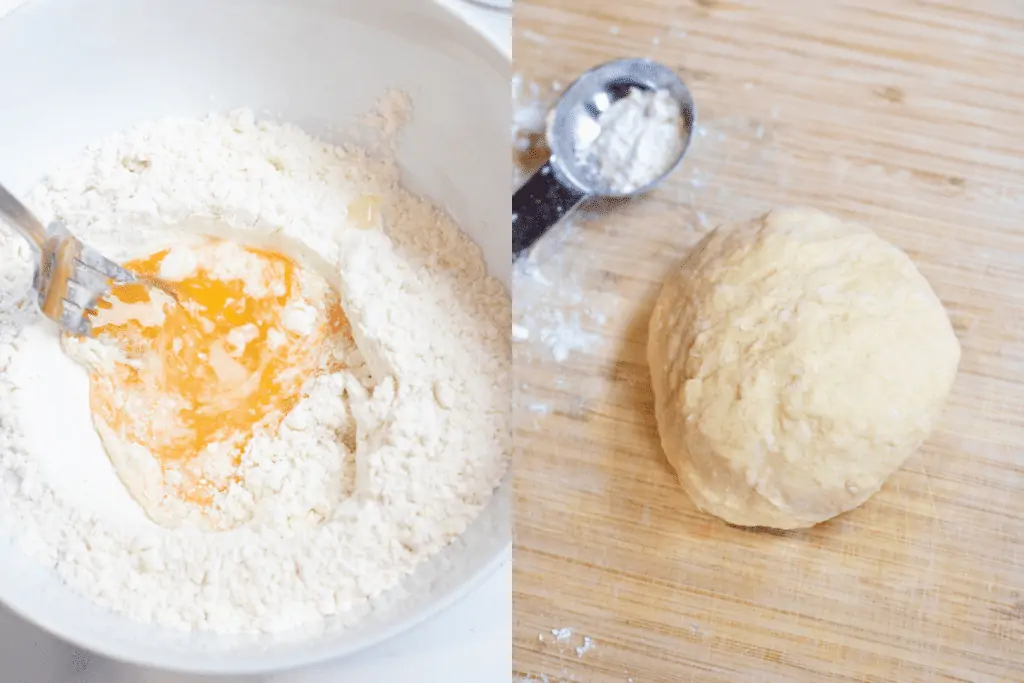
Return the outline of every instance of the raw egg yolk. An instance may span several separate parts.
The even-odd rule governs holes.
[[[309,274],[295,261],[281,253],[211,239],[190,249],[197,265],[183,278],[162,277],[178,300],[147,284],[118,285],[102,303],[93,320],[93,337],[118,343],[128,358],[108,369],[91,371],[90,409],[124,441],[147,449],[163,468],[165,482],[182,499],[204,507],[238,478],[236,472],[249,441],[258,433],[273,434],[302,395],[303,384],[312,376],[330,370],[330,346],[352,336],[336,292],[324,283],[313,298],[308,296]],[[171,248],[125,265],[142,276],[159,277]],[[217,262],[233,255],[246,263],[245,273],[223,273]],[[211,476],[209,466],[188,466],[192,461],[216,458],[218,476]]]

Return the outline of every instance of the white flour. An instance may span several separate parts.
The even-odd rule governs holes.
[[[559,362],[566,360],[573,352],[590,350],[598,341],[598,335],[586,329],[604,324],[604,312],[590,310],[584,304],[581,290],[561,249],[562,242],[575,235],[575,218],[586,214],[579,212],[554,228],[513,266],[513,280],[515,284],[512,336],[515,342],[535,340],[544,346],[552,358]],[[520,74],[514,74],[512,81],[512,118],[511,133],[513,153],[529,158],[546,156],[543,152],[543,134],[546,116],[563,85],[558,81],[545,85],[525,80]],[[517,162],[513,167],[513,189],[521,184],[531,169]],[[547,406],[536,404],[533,412],[542,413]]]
[[[577,151],[581,161],[593,167],[597,175],[610,190],[619,193],[628,193],[649,185],[667,172],[679,157],[684,143],[683,121],[679,105],[667,90],[648,91],[633,88],[628,96],[617,101],[601,114],[598,120],[600,131],[594,139],[581,139]]]
[[[363,613],[368,600],[392,586],[463,531],[488,500],[506,470],[509,451],[509,298],[503,286],[487,276],[480,252],[443,213],[402,189],[394,160],[325,144],[292,127],[258,122],[245,110],[200,121],[163,120],[112,136],[48,178],[30,194],[30,205],[45,219],[61,219],[80,237],[117,259],[149,252],[175,240],[172,228],[203,214],[261,240],[272,232],[318,254],[338,286],[364,366],[316,379],[275,438],[251,445],[246,462],[246,486],[236,494],[262,497],[261,506],[239,504],[252,518],[235,530],[214,534],[187,526],[169,530],[147,520],[116,477],[90,423],[85,374],[60,352],[58,340],[30,302],[31,267],[23,241],[0,232],[0,523],[25,551],[54,570],[67,584],[100,604],[135,619],[176,628],[232,632],[283,631],[338,616],[337,623],[350,623]],[[352,227],[347,206],[368,195],[378,197],[385,230]],[[355,430],[350,449],[341,437],[350,419]],[[244,329],[230,343],[246,343]]]
[[[543,88],[536,82],[526,81],[518,74],[513,74],[511,81],[512,114],[511,127],[511,141],[514,154],[528,155],[544,145],[544,141],[547,116],[559,92],[563,91],[563,84],[555,80]],[[513,187],[518,187],[527,177],[520,163],[513,163]]]
[[[538,633],[538,641],[549,656],[561,658],[574,654],[577,659],[582,659],[589,653],[597,648],[595,640],[588,636],[581,636],[574,633],[573,629],[566,627],[561,627]],[[544,674],[536,674],[528,673],[521,676],[517,679],[517,683],[567,683],[578,680],[575,674],[570,673],[568,667],[562,667],[560,676],[555,677]]]

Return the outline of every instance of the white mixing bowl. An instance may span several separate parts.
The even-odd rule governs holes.
[[[410,186],[445,207],[483,250],[492,273],[508,283],[510,263],[508,122],[510,55],[446,7],[424,0],[32,0],[0,22],[0,151],[0,180],[22,194],[45,173],[100,137],[139,122],[167,116],[200,116],[212,110],[247,106],[327,139],[351,118],[370,109],[385,89],[396,88],[411,94],[415,112],[398,153]],[[506,481],[476,524],[447,550],[420,569],[365,620],[352,629],[327,633],[250,638],[178,633],[133,622],[93,606],[18,551],[5,539],[0,539],[0,599],[26,619],[67,640],[101,654],[147,666],[202,673],[250,673],[284,669],[353,653],[403,631],[458,600],[497,568],[510,553],[510,495]]]

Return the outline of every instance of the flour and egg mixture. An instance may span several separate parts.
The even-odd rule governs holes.
[[[369,602],[463,532],[487,502],[506,470],[509,450],[509,297],[503,285],[488,276],[479,250],[443,213],[402,188],[389,143],[380,154],[325,144],[290,126],[256,121],[249,110],[195,120],[159,121],[110,137],[40,183],[28,201],[43,218],[62,220],[81,238],[141,274],[161,278],[167,290],[137,284],[115,287],[94,315],[92,338],[59,340],[32,303],[30,255],[20,239],[0,234],[0,522],[28,553],[53,567],[64,581],[100,604],[138,620],[176,628],[233,632],[284,631],[334,617],[347,624],[364,614]],[[88,434],[74,434],[74,415],[53,415],[52,425],[67,447],[43,449],[33,435],[41,410],[31,395],[60,397],[64,389],[33,360],[50,343],[55,366],[64,350],[89,390],[71,411],[89,412]],[[61,476],[85,467],[112,470],[137,515],[114,505],[116,495],[90,490],[89,477]],[[392,132],[404,117],[408,102],[395,94],[376,117]],[[95,458],[86,445],[102,443]]]

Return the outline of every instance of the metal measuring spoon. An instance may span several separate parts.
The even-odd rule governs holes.
[[[669,67],[644,59],[627,59],[609,62],[585,72],[565,90],[549,115],[545,140],[551,152],[550,159],[512,195],[512,250],[514,259],[531,246],[549,229],[571,213],[585,200],[596,197],[615,198],[633,197],[648,192],[679,166],[689,145],[695,118],[695,109],[691,93],[681,79]],[[587,165],[581,162],[577,153],[577,141],[595,137],[600,128],[598,119],[613,103],[627,96],[633,88],[643,90],[667,90],[679,104],[685,128],[683,144],[678,158],[662,175],[650,183],[627,193],[615,192]]]

